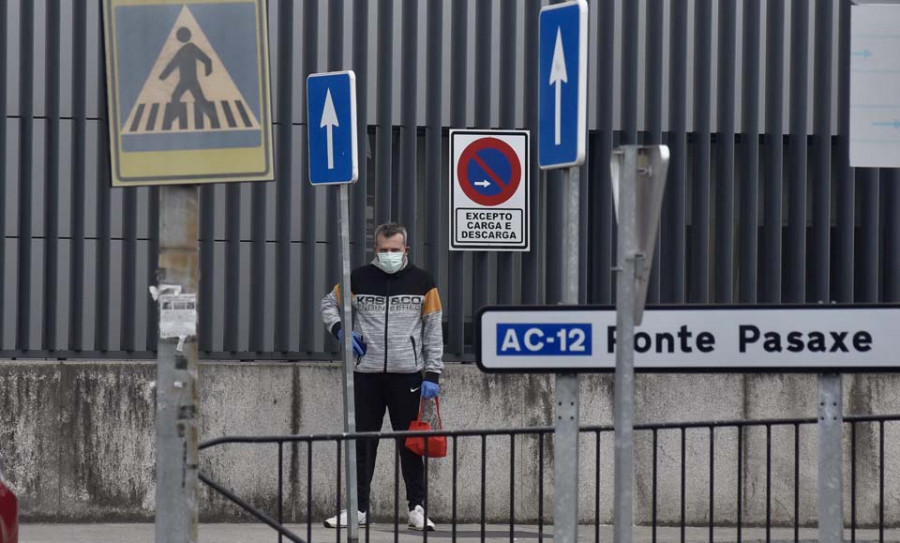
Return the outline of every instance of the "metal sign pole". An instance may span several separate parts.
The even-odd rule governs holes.
[[[842,378],[841,374],[820,374],[818,380],[819,413],[818,428],[818,495],[819,541],[823,543],[843,543],[843,480],[842,473],[843,457]]]
[[[634,408],[634,361],[635,289],[637,246],[636,194],[637,146],[627,146],[623,148],[624,162],[618,189],[619,194],[618,219],[618,256],[616,298],[616,363],[614,391],[615,398],[614,417],[615,445],[614,506],[614,543],[631,543],[633,519],[633,430]]]
[[[343,340],[343,354],[344,370],[343,374],[344,406],[344,433],[349,434],[356,433],[355,418],[352,333],[353,327],[352,314],[350,252],[349,217],[349,189],[347,184],[341,184],[340,189],[339,216],[339,225],[341,241],[342,277],[341,283]],[[348,539],[357,541],[359,536],[357,489],[357,477],[356,440],[346,439],[345,444],[345,462],[348,528]]]
[[[555,421],[554,448],[554,486],[555,490],[554,527],[554,540],[558,543],[577,543],[578,511],[579,453],[579,375],[575,373],[556,374],[555,392],[557,404],[557,416]],[[579,187],[580,177],[578,167],[563,172],[566,191],[563,242],[565,253],[563,304],[578,304],[579,226]]]
[[[199,291],[198,212],[198,191],[194,185],[160,187],[160,248],[158,264],[158,286],[167,285],[178,296],[184,321],[173,323],[175,314],[165,307],[167,295],[160,296],[160,338],[158,344],[156,431],[156,504],[155,543],[192,543],[197,541],[198,435],[196,418],[198,409],[198,382],[197,344],[193,334],[176,337],[163,333],[164,328],[184,326],[183,331],[196,329],[196,295]]]

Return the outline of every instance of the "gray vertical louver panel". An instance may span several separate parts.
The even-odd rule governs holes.
[[[339,187],[335,186],[329,186],[322,188],[317,188],[316,193],[325,193],[325,205],[326,215],[325,240],[329,249],[325,269],[326,283],[337,283],[341,277],[341,267],[339,231],[338,223]],[[327,64],[327,71],[331,72],[343,70],[344,66],[343,56],[344,10],[344,0],[333,0],[328,3]],[[326,350],[337,354],[339,350],[338,342],[326,336]]]
[[[491,125],[491,103],[492,89],[491,82],[492,34],[492,12],[493,2],[481,0],[475,2],[476,10],[476,20],[474,41],[475,45],[474,98],[475,118],[475,128],[489,129]],[[490,280],[490,261],[488,253],[483,251],[477,251],[472,253],[472,309],[473,313],[489,302],[488,286],[497,283]]]
[[[376,134],[376,174],[374,182],[376,187],[375,218],[378,224],[393,221],[392,198],[393,133],[392,122],[393,62],[393,20],[394,0],[378,0],[378,18],[377,55],[382,61],[378,63],[376,110],[377,125]]]
[[[315,329],[321,327],[321,321],[317,317],[318,299],[325,293],[318,293],[315,286],[316,246],[317,242],[316,231],[316,204],[314,188],[308,182],[309,161],[307,124],[308,116],[306,105],[306,80],[309,74],[317,72],[318,64],[318,1],[308,0],[304,3],[303,21],[302,68],[301,72],[302,122],[303,127],[300,146],[302,206],[301,210],[303,251],[300,266],[300,284],[302,289],[299,331],[301,339],[300,351],[316,351],[315,338]]]
[[[7,0],[0,0],[0,45],[5,50],[0,56],[0,213],[6,215],[5,211],[7,207],[7,185],[8,181],[7,170],[7,135],[9,124],[7,102],[8,97],[7,88],[8,75],[7,66],[7,56],[5,52],[8,47],[8,5]],[[5,342],[7,321],[4,310],[7,300],[4,287],[8,281],[6,273],[7,256],[6,221],[5,216],[0,218],[0,351],[4,348]]]
[[[500,14],[500,19],[503,23],[500,32],[499,83],[499,127],[503,129],[510,129],[515,128],[515,117],[516,95],[515,86],[516,52],[515,47],[516,29],[518,25],[518,0],[502,0]],[[513,302],[514,292],[516,284],[514,280],[514,255],[510,252],[502,252],[497,255],[497,265],[496,282],[485,284],[495,284],[497,293],[496,300],[498,304],[509,304]],[[532,190],[536,183],[532,179]]]
[[[883,227],[885,234],[883,252],[883,286],[881,302],[895,302],[900,301],[900,172],[896,169],[884,169],[882,173],[882,177],[885,197],[883,218],[884,222]]]
[[[16,350],[24,351],[30,348],[32,274],[30,269],[32,248],[32,195],[34,162],[32,156],[34,144],[33,140],[35,123],[34,114],[34,3],[29,1],[25,1],[20,4],[19,35],[19,106],[20,120],[19,124],[18,187],[18,246],[17,257],[18,271],[17,275]]]
[[[790,82],[790,102],[788,199],[788,229],[784,252],[785,274],[783,300],[787,302],[804,302],[806,297],[807,177],[807,106],[808,61],[809,5],[808,0],[795,0],[791,3]]]
[[[670,66],[669,89],[669,124],[668,145],[670,149],[670,161],[661,219],[660,246],[661,268],[665,270],[662,279],[661,299],[668,302],[683,303],[686,299],[686,234],[688,146],[686,127],[687,119],[687,105],[688,3],[675,1],[671,7],[670,20],[671,35],[669,52]],[[609,243],[604,237],[599,243]],[[607,280],[600,283],[606,286]]]
[[[705,303],[709,301],[710,289],[710,261],[713,256],[710,249],[711,155],[711,89],[712,5],[711,0],[696,0],[695,4],[694,31],[695,35],[694,52],[694,121],[691,186],[692,199],[690,233],[691,232],[688,296],[689,301],[695,303]]]
[[[766,75],[765,148],[764,207],[762,251],[761,263],[762,283],[759,287],[760,301],[768,303],[779,303],[782,298],[783,252],[783,207],[784,149],[783,119],[784,103],[784,55],[785,4],[780,0],[769,0],[767,7],[766,32],[766,48],[767,52]]]
[[[57,350],[57,335],[59,248],[59,168],[61,140],[60,133],[60,38],[61,31],[60,8],[58,2],[48,2],[46,6],[45,45],[45,120],[44,149],[45,156],[44,225],[44,271],[42,320],[42,334],[41,349],[48,351]],[[132,307],[129,316],[134,316]]]
[[[738,274],[738,301],[742,303],[755,303],[758,296],[759,238],[759,124],[760,70],[760,43],[761,3],[757,0],[745,0],[743,4],[743,45],[742,86],[741,141],[742,151],[740,161],[739,221]]]
[[[369,151],[367,93],[369,79],[368,62],[369,49],[368,44],[370,10],[368,1],[355,0],[353,15],[353,67],[357,80],[357,89],[358,95],[357,104],[359,177],[355,186],[351,188],[351,220],[350,227],[352,248],[351,249],[351,265],[355,267],[363,265],[366,261],[368,213],[368,173]],[[439,60],[436,67],[440,69],[441,62]]]
[[[466,80],[465,75],[467,71],[466,46],[468,33],[467,25],[469,0],[453,0],[452,5],[451,31],[454,39],[451,40],[451,88],[450,92],[451,108],[450,128],[466,128]],[[464,337],[465,280],[463,276],[465,268],[464,252],[452,252],[449,256],[449,291],[447,296],[448,316],[448,329],[447,350],[454,355],[463,355]]]
[[[714,284],[715,302],[722,303],[733,303],[734,279],[734,235],[735,183],[734,168],[735,146],[735,71],[736,2],[719,2],[718,41],[717,126],[715,189],[714,208],[715,212],[714,233],[714,259],[715,280]]]
[[[401,107],[400,150],[401,158],[399,167],[401,192],[400,197],[401,204],[398,218],[400,223],[406,225],[408,232],[408,243],[414,249],[421,237],[417,219],[418,195],[417,146],[417,128],[416,109],[418,94],[417,86],[418,76],[418,20],[419,0],[404,0],[402,8],[401,41],[401,71],[400,80],[404,82],[401,88]]]
[[[646,61],[644,66],[645,76],[645,102],[644,106],[646,131],[644,143],[648,145],[657,145],[663,143],[662,133],[663,117],[663,75],[664,3],[651,1],[646,4],[647,13],[646,44]],[[647,297],[647,303],[654,304],[660,302],[661,284],[661,236],[657,236],[656,253],[653,263]]]
[[[852,302],[854,298],[854,268],[855,202],[854,171],[850,166],[849,151],[850,99],[850,0],[838,0],[839,7],[838,20],[837,89],[837,102],[838,106],[837,121],[838,128],[835,169],[836,181],[834,198],[837,202],[835,241],[830,265],[833,269],[832,288],[832,300],[842,303]]]
[[[292,285],[291,245],[292,197],[295,174],[292,168],[292,159],[294,142],[293,135],[294,55],[294,0],[281,0],[279,4],[278,21],[278,35],[280,42],[277,55],[278,89],[278,106],[277,117],[279,125],[276,144],[277,148],[276,165],[276,244],[275,277],[276,289],[274,327],[274,352],[287,352],[291,350],[290,308]]]
[[[812,243],[810,248],[811,302],[831,302],[831,195],[832,160],[831,116],[832,112],[831,103],[833,94],[832,79],[833,3],[818,0],[815,5],[814,87],[816,91],[816,98],[813,102],[813,162],[811,183],[812,193]]]
[[[352,67],[357,74],[360,182],[351,188],[351,254],[354,267],[365,263],[374,224],[392,219],[408,223],[415,260],[436,276],[445,305],[448,359],[471,359],[473,314],[484,303],[552,303],[561,299],[562,172],[541,173],[536,165],[538,15],[546,0],[380,0],[280,1],[268,3],[274,107],[276,181],[270,184],[215,186],[201,188],[201,350],[206,358],[331,358],[337,347],[323,331],[317,305],[337,276],[336,190],[309,186],[305,81],[308,73]],[[618,143],[668,143],[671,155],[658,247],[649,293],[651,302],[880,302],[900,299],[900,198],[896,171],[849,167],[849,0],[643,2],[591,0],[588,157],[582,173],[580,290],[590,303],[612,304],[616,234],[608,167],[611,150]],[[159,188],[110,189],[105,68],[100,3],[0,0],[0,111],[5,122],[0,126],[0,350],[4,356],[152,357],[157,343],[157,308],[145,290],[157,281]],[[532,133],[532,251],[521,255],[447,252],[447,211],[450,176],[448,128],[529,128]]]
[[[540,0],[527,0],[523,3],[524,45],[524,79],[523,83],[524,89],[523,103],[525,127],[531,131],[531,140],[530,154],[532,158],[530,166],[530,176],[532,183],[532,195],[530,203],[532,250],[522,256],[522,290],[521,301],[525,304],[535,304],[541,301],[540,290],[541,256],[543,249],[543,241],[542,229],[544,218],[541,213],[541,192],[544,188],[544,177],[537,165],[538,87],[538,35]]]
[[[427,248],[426,268],[433,276],[437,284],[441,285],[446,274],[442,273],[441,242],[445,235],[443,218],[447,215],[441,202],[445,193],[443,180],[442,153],[442,128],[441,124],[443,73],[443,18],[444,4],[443,0],[429,0],[427,7],[426,90],[426,166],[426,172],[423,182],[425,197],[423,214]],[[442,292],[445,302],[447,292]]]

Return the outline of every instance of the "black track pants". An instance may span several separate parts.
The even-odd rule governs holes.
[[[354,377],[356,428],[358,432],[381,431],[385,410],[389,412],[392,429],[396,431],[407,431],[411,422],[417,418],[421,395],[422,374],[418,372],[409,374],[387,373],[365,373],[355,372]],[[423,505],[425,496],[424,466],[422,457],[414,454],[401,444],[399,448],[400,461],[409,508],[413,508],[417,505]],[[368,513],[371,482],[374,474],[377,452],[378,440],[360,440],[357,444],[357,472],[358,510]]]

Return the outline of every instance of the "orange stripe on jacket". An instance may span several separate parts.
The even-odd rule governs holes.
[[[334,288],[334,293],[336,297],[339,308],[340,307],[342,306],[343,301],[341,293],[341,289],[340,284],[336,284]],[[351,298],[353,295],[352,290],[351,292]]]
[[[422,315],[428,315],[442,310],[442,306],[439,294],[436,288],[432,288],[426,293],[424,302],[422,308]]]

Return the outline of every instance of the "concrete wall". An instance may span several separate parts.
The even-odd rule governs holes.
[[[150,520],[154,511],[154,365],[145,363],[5,362],[0,363],[0,447],[12,485],[19,495],[24,519],[32,521]],[[331,363],[208,363],[201,365],[201,439],[230,435],[336,434],[342,428],[340,369]],[[812,375],[639,375],[636,381],[636,406],[639,422],[670,422],[754,418],[815,417],[816,377]],[[469,365],[450,364],[444,379],[442,409],[446,428],[461,429],[549,426],[553,420],[553,376],[532,375],[488,376]],[[738,477],[742,480],[743,524],[763,524],[766,510],[766,429],[747,429],[742,438],[741,471],[738,475],[738,430],[726,428],[713,431],[714,520],[726,526],[736,522]],[[510,463],[510,436],[486,438],[486,510],[490,521],[509,519],[511,476],[517,520],[536,520],[539,509],[539,438],[530,435],[515,438],[515,463]],[[277,508],[277,446],[228,445],[202,451],[201,470],[252,503],[274,514]],[[336,444],[316,443],[311,450],[304,444],[284,449],[285,513],[293,521],[306,520],[308,479],[312,475],[312,512],[316,523],[336,505]],[[598,435],[583,433],[581,449],[581,517],[612,522],[613,436],[607,431]],[[710,429],[702,428],[685,431],[685,514],[689,525],[709,522],[710,470]],[[657,433],[657,517],[662,524],[681,522],[681,430],[667,430]],[[771,433],[772,516],[776,523],[792,523],[794,504],[794,427],[774,427]],[[844,377],[845,413],[900,414],[899,375],[859,375]],[[879,427],[867,424],[857,429],[857,517],[864,526],[878,522]],[[458,439],[457,506],[460,520],[477,521],[481,508],[481,437]],[[816,487],[816,431],[814,426],[799,428],[800,519],[803,524],[815,523]],[[610,425],[612,420],[613,392],[612,375],[582,376],[582,425]],[[885,424],[885,513],[888,524],[900,525],[900,423]],[[642,524],[652,520],[652,432],[636,433],[636,519]],[[373,510],[376,518],[392,519],[394,504],[393,446],[382,443],[373,488]],[[432,516],[445,522],[452,512],[452,447],[450,457],[429,462]],[[211,522],[248,518],[203,486],[201,502],[202,518]],[[544,519],[552,517],[552,437],[544,438]],[[847,519],[850,507],[848,466],[845,480]],[[849,466],[849,429],[845,434],[845,454]],[[406,501],[401,481],[401,512]]]

